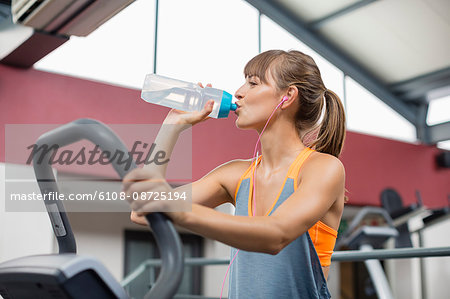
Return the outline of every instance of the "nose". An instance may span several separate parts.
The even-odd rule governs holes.
[[[239,100],[242,100],[244,97],[244,93],[243,86],[242,86],[236,91],[234,96]]]

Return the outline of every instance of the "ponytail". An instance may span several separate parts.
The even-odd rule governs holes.
[[[345,137],[345,112],[341,101],[337,95],[332,91],[328,89],[324,89],[325,108],[325,112],[316,141],[313,143],[313,147],[319,152],[327,153],[338,158],[341,153]]]

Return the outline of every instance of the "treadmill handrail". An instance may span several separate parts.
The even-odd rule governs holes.
[[[180,239],[172,223],[163,213],[153,213],[146,216],[155,236],[160,253],[163,261],[160,274],[154,286],[144,298],[172,298],[176,292],[181,281],[184,266],[183,261],[183,252]],[[86,139],[99,146],[100,150],[113,152],[120,149],[124,154],[124,159],[129,159],[129,151],[121,140],[110,128],[98,121],[91,119],[79,119],[43,134],[39,137],[36,143],[37,147],[44,145],[58,145],[58,148]],[[44,200],[58,243],[60,253],[76,253],[76,242],[62,202],[58,200],[56,201]],[[50,156],[56,149],[52,149],[42,156],[39,163],[33,156],[33,165],[38,184],[43,195],[53,191],[58,193],[58,187],[50,163]],[[130,164],[120,164],[113,160],[112,165],[122,180],[129,171],[137,167],[134,161]],[[91,128],[95,125],[95,130]]]
[[[340,248],[346,241],[349,235],[351,235],[356,229],[364,218],[365,217],[370,214],[374,214],[381,215],[385,220],[389,227],[395,228],[392,219],[386,210],[382,208],[376,207],[364,207],[357,213],[344,233],[344,234],[339,236],[334,248]]]
[[[348,234],[349,233],[353,232],[364,218],[366,215],[373,214],[381,215],[385,220],[389,227],[395,228],[392,219],[385,209],[376,207],[363,207],[357,214],[352,221],[347,230]]]

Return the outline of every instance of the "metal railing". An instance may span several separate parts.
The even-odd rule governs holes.
[[[450,256],[450,246],[448,247],[414,248],[386,249],[376,249],[368,251],[355,250],[341,251],[337,251],[332,254],[332,262],[339,262],[362,261],[372,259],[384,260],[387,259],[399,259],[416,258],[437,257]],[[142,274],[146,269],[151,268],[151,277],[155,277],[154,271],[155,267],[161,266],[161,259],[148,259],[141,263],[138,267],[125,277],[121,283],[125,289],[131,282]],[[200,266],[223,265],[228,265],[231,260],[228,258],[185,258],[184,262],[185,266]],[[203,296],[191,295],[179,295],[183,298],[207,298]]]

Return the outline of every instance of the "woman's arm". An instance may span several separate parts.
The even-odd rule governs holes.
[[[125,176],[123,183],[123,189],[129,196],[132,208],[131,220],[137,224],[148,225],[146,220],[142,211],[147,212],[152,211],[171,210],[175,209],[180,210],[190,210],[193,205],[197,205],[212,209],[224,203],[234,203],[234,194],[240,177],[248,165],[250,161],[240,160],[235,160],[226,163],[216,168],[199,180],[176,188],[170,188],[163,178],[159,177],[155,177],[155,173],[144,168],[134,170]],[[183,193],[190,197],[187,201],[188,206],[184,207],[180,205],[175,208],[176,202],[166,202],[164,207],[153,201],[138,201],[131,200],[133,194],[141,194],[152,191],[159,192],[166,186],[165,191],[174,194],[174,192]],[[176,215],[180,216],[184,213],[179,212],[175,213],[170,213],[173,217]],[[139,213],[134,210],[141,211]]]
[[[192,194],[192,203],[202,205],[210,208],[214,208],[223,203],[234,203],[234,194],[240,177],[250,163],[248,160],[232,160],[217,167],[200,179],[190,184],[183,185],[175,188],[171,188],[170,192],[175,192],[188,194]],[[155,173],[144,168],[134,170],[125,176],[123,182],[123,189],[128,191],[131,195],[134,192],[139,193],[148,191],[155,186],[156,182],[164,180],[161,176],[155,176]]]
[[[157,152],[161,151],[165,153],[165,157],[170,158],[176,143],[181,133],[186,129],[195,124],[208,119],[207,115],[212,111],[213,105],[212,101],[206,103],[203,111],[187,113],[179,110],[173,109],[167,115],[162,125],[154,142],[155,146],[154,151]],[[165,178],[168,163],[156,164],[158,163],[152,163],[142,167],[154,175],[160,176]],[[142,225],[147,225],[147,222],[145,218],[137,215],[133,210],[130,216],[132,222]],[[199,197],[199,204],[211,205],[204,197]],[[187,186],[183,188],[191,188]],[[201,87],[204,87],[200,84]]]
[[[169,190],[173,194],[174,192],[190,194],[192,203],[204,206],[210,208],[214,208],[220,205],[228,202],[234,204],[234,194],[240,177],[248,166],[250,162],[245,160],[234,160],[229,162],[222,164],[200,179],[192,183],[177,187]],[[137,191],[137,193],[149,191],[153,187],[150,179],[155,173],[144,168],[135,170],[124,178],[124,190],[127,189],[130,194]],[[131,220],[137,224],[148,225],[145,217],[138,215],[135,211],[131,211]],[[146,179],[150,181],[147,183],[141,182]],[[139,184],[133,184],[139,182]]]
[[[162,151],[165,153],[165,157],[170,158],[176,143],[181,133],[185,130],[198,123],[209,119],[208,115],[210,114],[213,108],[214,102],[215,101],[209,100],[201,111],[188,112],[180,111],[182,110],[171,109],[165,119],[154,142],[155,146],[154,151],[157,152]],[[150,163],[143,168],[165,177],[168,163],[156,164],[158,163]]]
[[[191,212],[174,212],[166,213],[175,223],[193,232],[243,250],[276,254],[291,242],[304,233],[315,223],[322,218],[336,201],[343,201],[344,191],[344,168],[338,159],[328,155],[321,155],[317,158],[304,163],[309,165],[303,169],[303,175],[298,189],[270,216],[259,216],[253,217],[228,215],[194,203]]]

